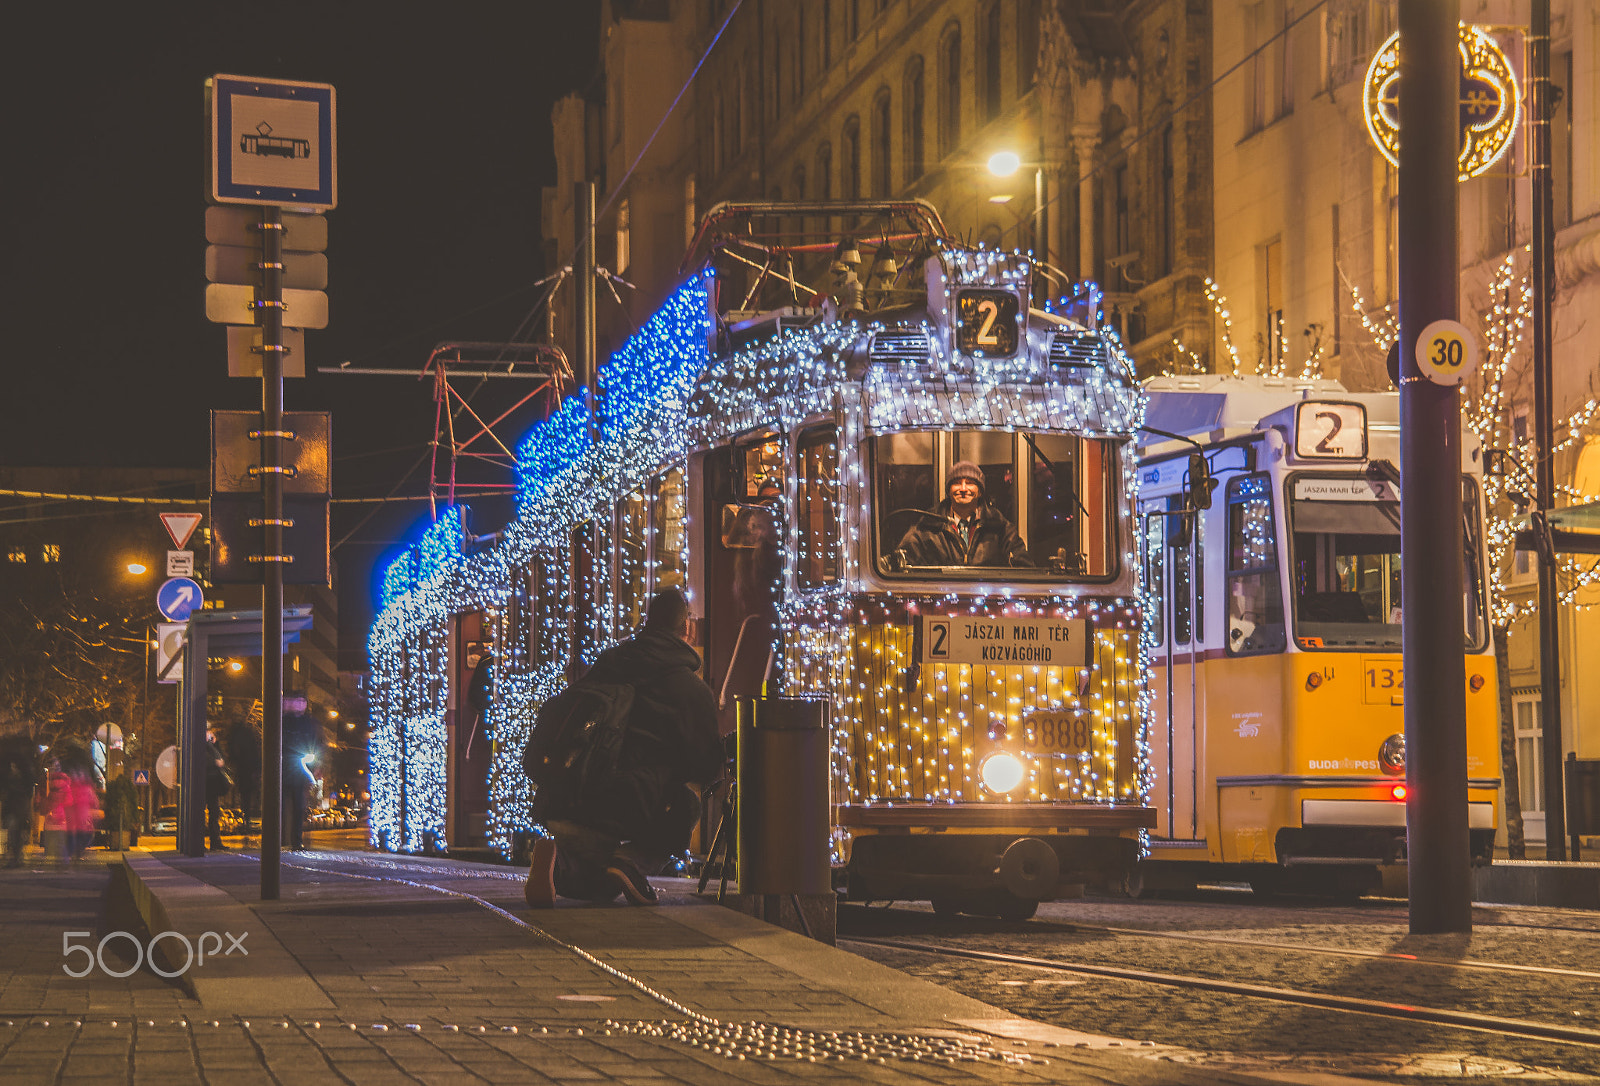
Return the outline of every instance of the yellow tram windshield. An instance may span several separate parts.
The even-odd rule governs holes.
[[[1105,581],[1117,575],[1115,441],[1064,434],[973,430],[903,431],[873,439],[877,567],[884,576],[928,579],[1036,582]],[[963,479],[976,484],[976,498],[956,485]]]
[[[1401,606],[1400,505],[1395,487],[1363,477],[1298,477],[1289,484],[1292,607],[1295,639],[1302,647],[1399,650],[1401,646]],[[1483,641],[1482,580],[1477,555],[1475,486],[1470,479],[1463,479],[1466,648],[1479,646]]]

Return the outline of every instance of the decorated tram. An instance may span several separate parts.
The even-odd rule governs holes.
[[[1257,890],[1352,897],[1379,886],[1382,867],[1406,861],[1405,683],[1401,657],[1399,393],[1352,394],[1330,379],[1191,375],[1151,379],[1138,508],[1143,539],[1149,655],[1152,667],[1151,752],[1157,826],[1131,884],[1138,892],[1191,888],[1199,881],[1247,881]],[[1482,531],[1482,449],[1464,426],[1460,477],[1463,535],[1468,819],[1474,861],[1488,863],[1501,813],[1501,764],[1496,670],[1486,612],[1486,547]]]
[[[653,592],[682,587],[696,616],[693,636],[727,733],[739,700],[767,694],[824,700],[831,709],[831,803],[836,886],[856,900],[930,900],[939,908],[1019,917],[1092,881],[1120,882],[1152,827],[1137,536],[1135,439],[1145,400],[1115,335],[1032,305],[1035,270],[1026,254],[963,246],[948,237],[928,204],[719,207],[707,222],[765,221],[834,233],[826,243],[780,245],[753,229],[701,231],[694,272],[599,370],[593,395],[582,391],[529,433],[518,450],[518,514],[492,541],[474,540],[452,507],[389,566],[370,642],[374,845],[396,851],[483,847],[514,855],[533,832],[521,754],[537,709],[608,645],[633,634]],[[986,512],[1015,535],[999,556],[916,547],[919,533],[957,530],[948,505],[960,479],[979,488]],[[466,700],[467,679],[486,646],[494,648],[494,692],[480,720]],[[857,238],[877,249],[865,276]],[[829,286],[801,283],[809,262]]]

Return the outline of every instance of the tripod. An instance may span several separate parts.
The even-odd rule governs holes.
[[[730,776],[725,776],[716,781],[708,791],[708,802],[721,794],[722,807],[717,826],[703,865],[698,885],[698,892],[704,893],[711,876],[711,866],[720,850],[722,854],[721,875],[717,897],[717,901],[720,905],[724,899],[733,857],[733,831],[731,826],[736,826],[736,779]]]

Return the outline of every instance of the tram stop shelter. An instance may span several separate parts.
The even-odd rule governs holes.
[[[207,611],[194,612],[187,623],[184,660],[179,692],[178,774],[179,780],[177,850],[185,856],[202,856],[205,852],[205,732],[207,724],[208,660],[214,656],[260,656],[262,651],[262,611]],[[278,651],[299,640],[301,632],[311,628],[313,621],[311,607],[290,607],[283,610],[283,643]]]

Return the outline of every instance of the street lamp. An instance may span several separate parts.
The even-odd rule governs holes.
[[[129,574],[137,576],[147,573],[147,566],[139,562],[135,561],[127,564],[126,569]]]
[[[1036,259],[1047,264],[1049,255],[1046,249],[1045,234],[1044,163],[1025,163],[1016,152],[1009,150],[1000,150],[991,155],[987,161],[987,169],[994,177],[1010,177],[1026,164],[1034,166],[1034,247]]]

